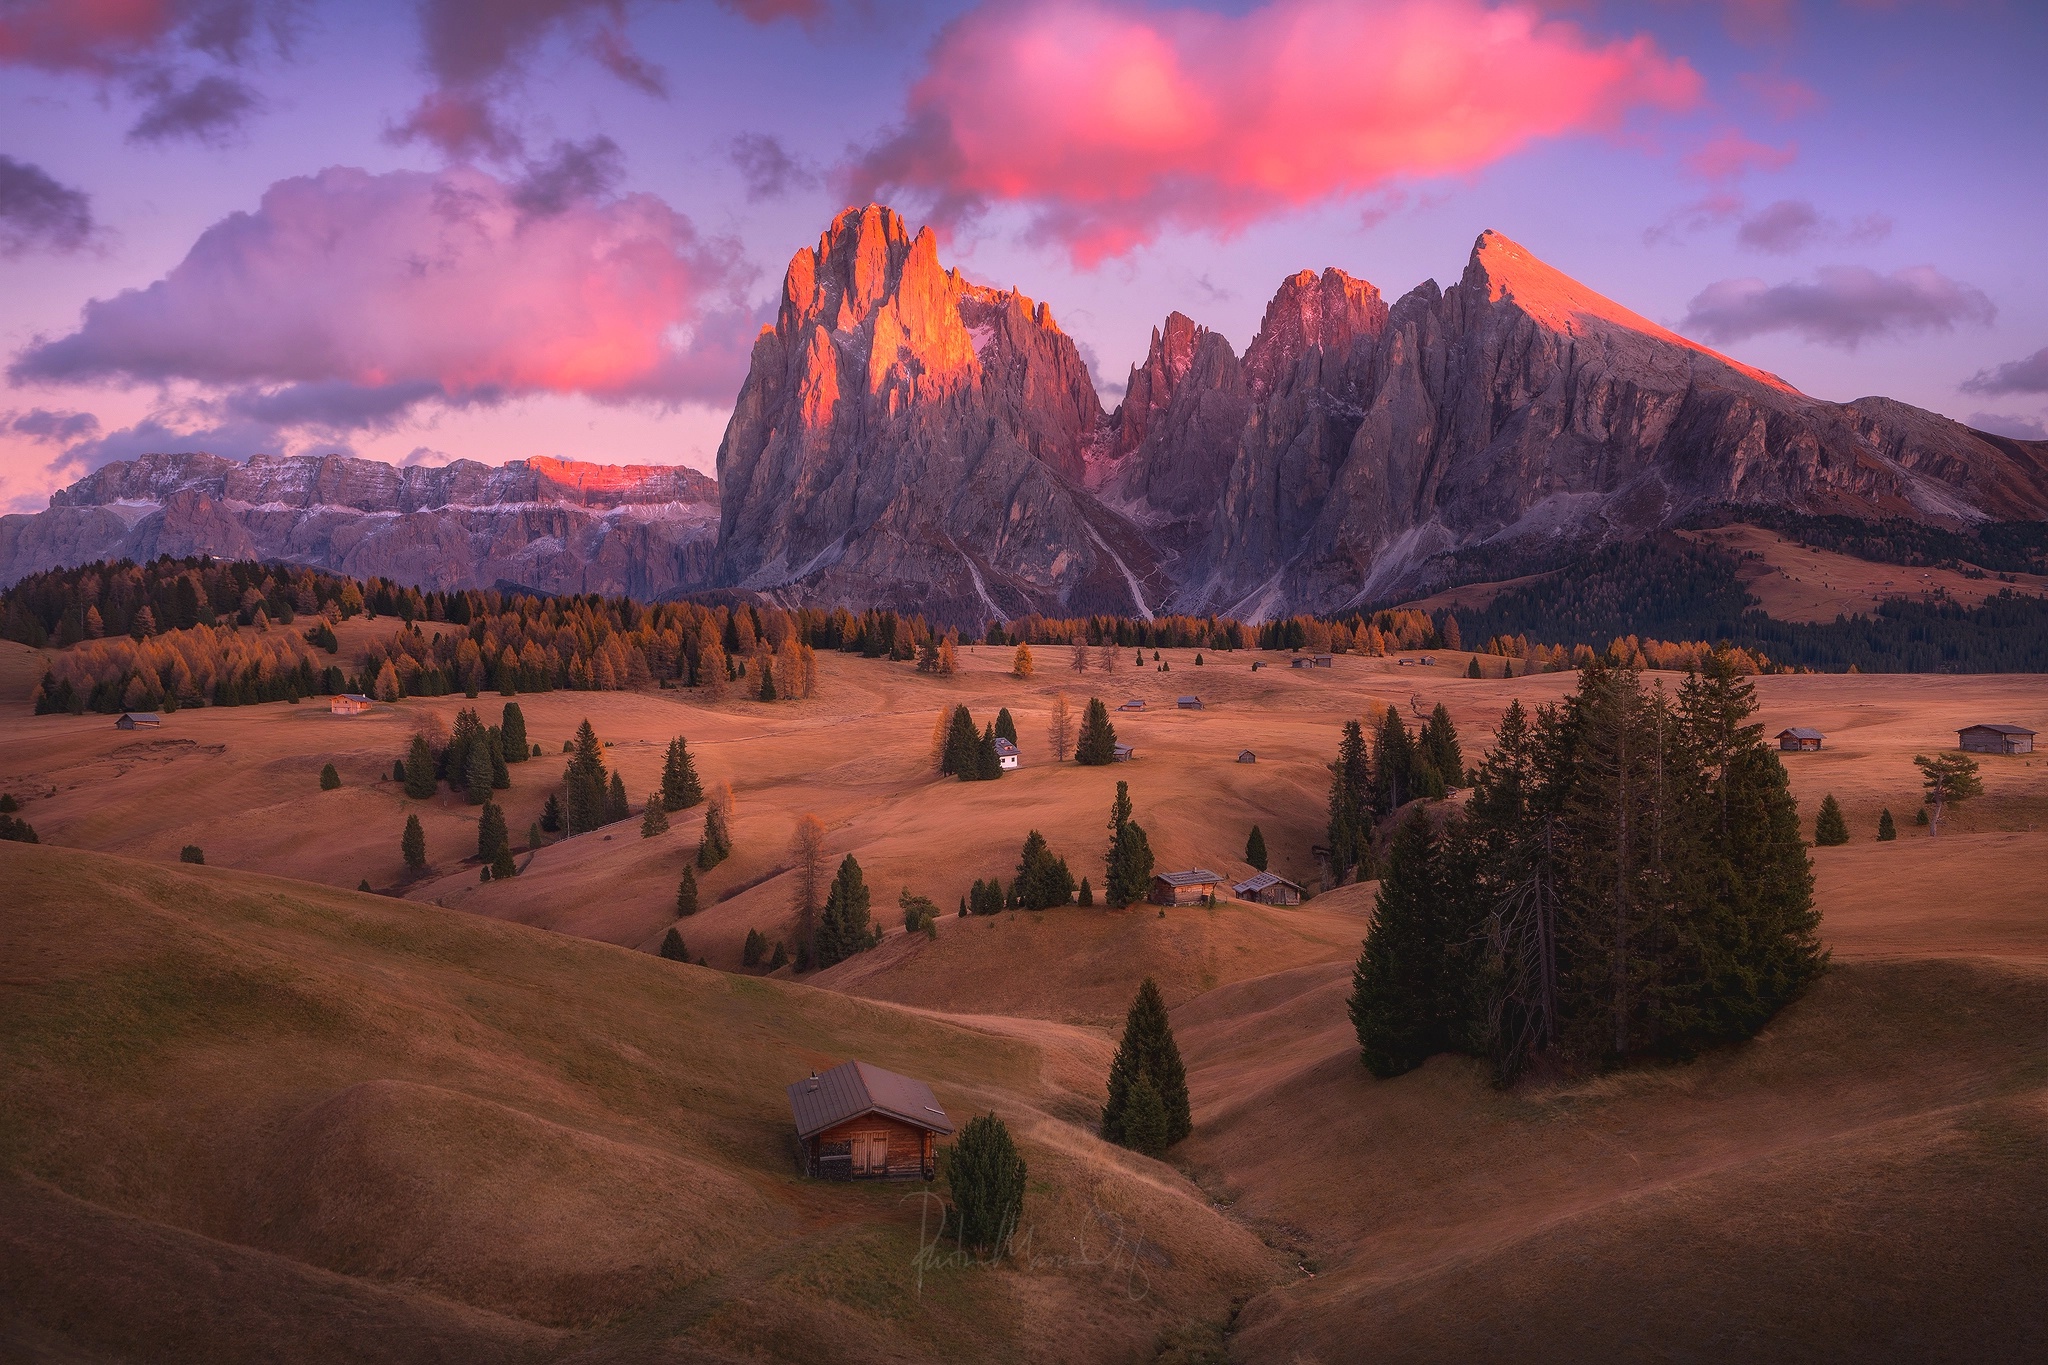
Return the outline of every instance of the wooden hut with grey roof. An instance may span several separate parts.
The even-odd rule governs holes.
[[[787,1086],[798,1141],[800,1173],[818,1179],[933,1179],[936,1174],[936,1137],[954,1132],[952,1124],[926,1083],[858,1061],[849,1061]]]

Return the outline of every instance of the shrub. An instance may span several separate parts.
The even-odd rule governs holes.
[[[959,1238],[964,1245],[980,1249],[997,1249],[1015,1233],[1021,1217],[1027,1170],[1003,1121],[990,1113],[972,1118],[947,1153],[946,1178],[954,1206]]]
[[[921,895],[912,895],[905,886],[899,894],[899,907],[903,910],[905,931],[913,933],[922,932],[932,927],[937,917],[938,908],[933,901]]]
[[[187,844],[181,849],[180,861],[187,864],[202,865],[206,862],[202,849],[199,846]]]

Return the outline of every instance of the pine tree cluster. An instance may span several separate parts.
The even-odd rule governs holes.
[[[1028,910],[1039,910],[1069,904],[1075,892],[1075,883],[1064,858],[1054,856],[1041,832],[1032,829],[1024,843],[1009,897],[1017,907]]]
[[[951,713],[940,757],[939,770],[942,775],[955,776],[964,781],[995,780],[1003,774],[995,742],[999,730],[993,724],[978,732],[967,706],[959,704]],[[1015,727],[1010,723],[1008,737],[1014,743]],[[1006,709],[1001,715],[1007,720]]]
[[[1530,719],[1516,702],[1507,709],[1463,813],[1412,812],[1393,841],[1373,927],[1357,965],[1350,1007],[1365,1062],[1379,1075],[1399,1074],[1441,1050],[1486,1055],[1508,1081],[1541,1056],[1566,1067],[1612,1066],[1651,1056],[1680,1057],[1752,1035],[1823,970],[1810,866],[1785,771],[1753,722],[1756,695],[1730,654],[1718,651],[1670,698],[1631,671],[1597,664],[1583,671],[1576,694]]]
[[[1105,859],[1105,901],[1110,908],[1119,908],[1144,900],[1149,891],[1154,867],[1154,857],[1145,831],[1133,817],[1127,782],[1119,781],[1109,823],[1111,838]]]

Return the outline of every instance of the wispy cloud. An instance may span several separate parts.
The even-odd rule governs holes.
[[[1948,277],[1931,266],[1910,267],[1886,275],[1862,266],[1822,267],[1811,280],[1771,285],[1757,278],[1729,279],[1712,284],[1691,300],[1680,330],[1717,343],[1729,343],[1772,332],[1789,332],[1813,343],[1854,349],[1865,342],[1932,330],[1949,331],[1962,324],[1989,325],[1997,310],[1984,292]]]
[[[2004,363],[1979,373],[1961,383],[1960,387],[1964,391],[1987,395],[2018,394],[2048,394],[2048,346],[2020,360]]]

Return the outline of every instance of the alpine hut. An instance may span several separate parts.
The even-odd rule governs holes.
[[[1001,769],[1006,770],[1015,770],[1020,764],[1020,752],[1017,745],[1006,738],[998,736],[993,740]]]
[[[330,712],[335,715],[352,716],[363,714],[371,709],[373,704],[370,698],[362,694],[342,693],[333,697],[330,702]]]
[[[1788,752],[1817,751],[1821,749],[1824,737],[1823,732],[1807,727],[1791,727],[1780,732],[1776,737],[1779,743],[1781,751]]]
[[[821,1074],[817,1072],[787,1087],[798,1142],[800,1174],[819,1179],[933,1179],[936,1173],[936,1136],[953,1133],[953,1126],[926,1083],[858,1061],[847,1061]]]
[[[1233,894],[1238,899],[1267,905],[1290,906],[1302,903],[1303,891],[1299,884],[1270,871],[1262,871],[1241,882],[1233,884]]]
[[[125,712],[115,721],[115,728],[123,730],[133,730],[141,728],[160,728],[161,721],[158,713],[140,712]]]
[[[1203,868],[1158,874],[1153,877],[1149,899],[1154,903],[1165,906],[1199,904],[1212,901],[1222,880],[1218,874]]]
[[[1959,730],[1959,748],[1966,751],[1999,754],[2024,754],[2033,752],[2036,732],[2023,726],[2006,723],[1980,723]]]

